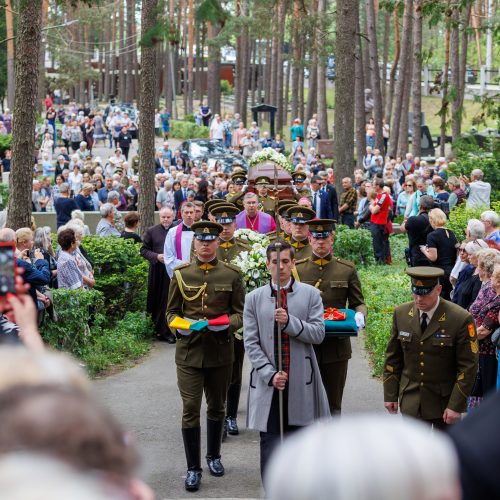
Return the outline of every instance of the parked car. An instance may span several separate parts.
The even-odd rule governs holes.
[[[223,145],[219,140],[207,139],[191,139],[183,142],[180,147],[181,155],[185,161],[192,160],[197,163],[204,161],[220,161],[223,168],[224,173],[231,173],[233,170],[233,164],[238,163],[245,171],[248,168],[245,160],[242,156],[227,149]]]

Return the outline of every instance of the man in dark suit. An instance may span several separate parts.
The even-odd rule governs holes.
[[[175,209],[177,216],[176,218],[179,218],[178,214],[180,213],[180,208],[183,203],[187,201],[188,183],[188,176],[183,176],[180,181],[181,187],[178,191],[175,191],[174,196],[174,201]]]
[[[329,193],[325,190],[321,189],[322,185],[322,181],[319,176],[313,176],[311,179],[311,188],[312,208],[316,213],[317,218],[324,219],[333,219],[332,207],[330,201],[329,197]]]
[[[336,189],[334,185],[329,183],[326,172],[319,172],[318,175],[320,179],[321,190],[328,192],[328,200],[330,205],[331,213],[331,218],[335,220],[339,220],[339,208],[338,197]]]

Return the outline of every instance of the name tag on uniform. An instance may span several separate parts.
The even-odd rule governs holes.
[[[400,331],[398,337],[401,341],[405,341],[407,342],[411,341],[412,335],[412,333],[410,332]]]

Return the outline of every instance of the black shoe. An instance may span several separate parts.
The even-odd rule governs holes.
[[[225,423],[227,427],[227,433],[230,435],[238,435],[239,431],[236,418],[227,416],[225,420]]]
[[[202,473],[201,471],[193,470],[187,470],[187,473],[185,483],[185,489],[188,491],[196,491],[199,489],[201,482]]]
[[[221,462],[220,457],[216,458],[208,457],[207,455],[206,461],[207,459],[207,464],[211,475],[219,477],[224,475],[225,469],[224,471],[224,467]]]

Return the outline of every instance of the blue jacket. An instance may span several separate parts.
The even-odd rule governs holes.
[[[37,259],[33,265],[21,259],[16,259],[17,266],[25,270],[22,275],[24,282],[30,285],[30,289],[29,292],[35,304],[37,303],[36,292],[37,287],[47,285],[49,284],[51,275],[49,268],[49,263],[43,259]]]

